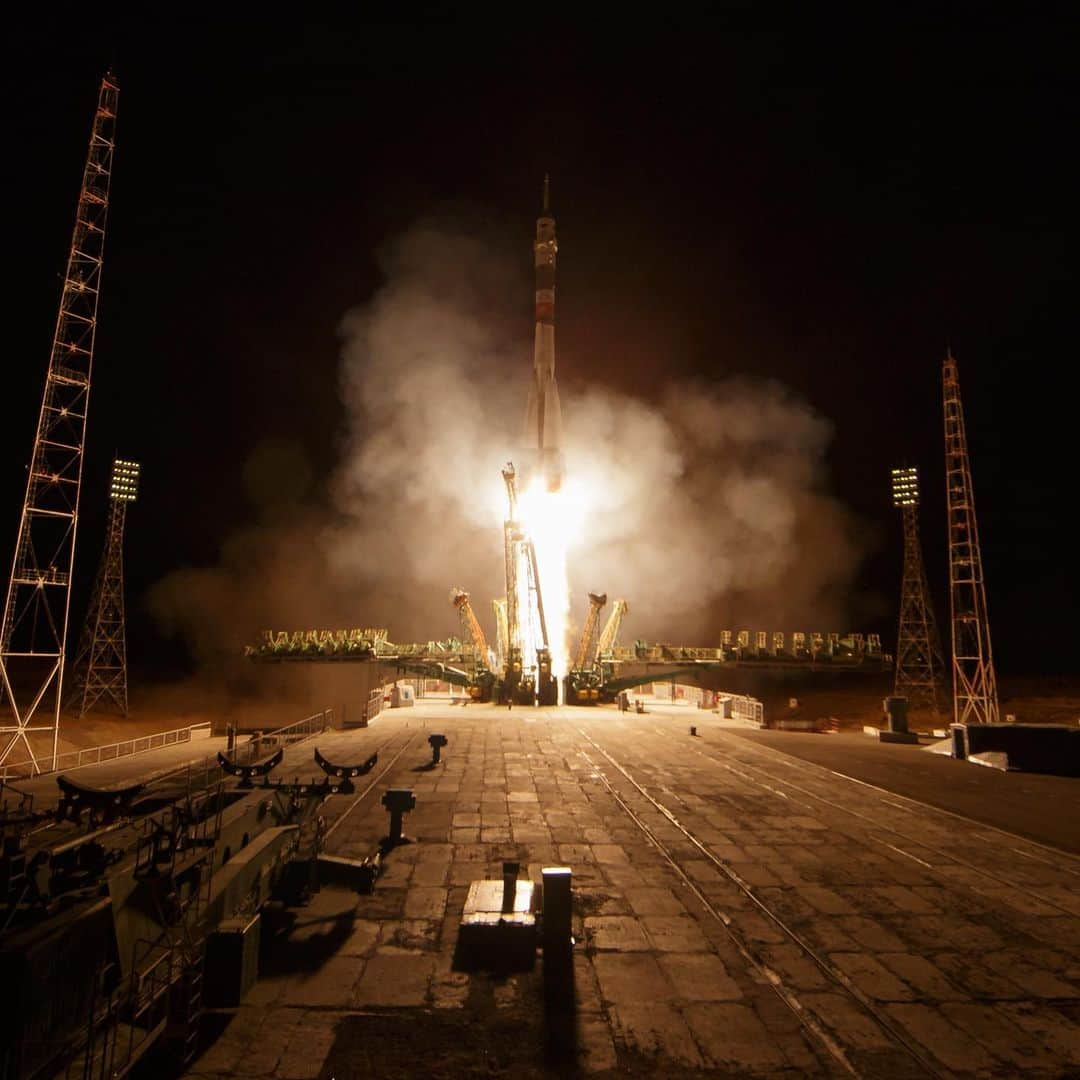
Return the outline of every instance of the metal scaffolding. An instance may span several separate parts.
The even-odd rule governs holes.
[[[63,687],[65,651],[92,364],[113,153],[118,89],[111,71],[102,80],[82,182],[24,500],[0,630],[0,692],[4,705],[0,718],[0,763],[7,759],[17,744],[23,743],[36,770],[40,768],[30,733],[51,733],[51,758],[56,758]]]
[[[904,549],[894,688],[895,695],[905,697],[912,709],[925,708],[937,716],[942,709],[944,665],[939,635],[925,571],[919,529],[919,493],[917,471],[913,466],[892,470],[892,489],[894,505],[902,512]]]
[[[87,616],[74,666],[73,692],[70,703],[80,719],[104,697],[108,698],[124,717],[128,716],[128,692],[123,562],[123,545],[127,506],[137,499],[140,467],[136,462],[117,459],[113,463],[109,494],[109,509],[105,545],[87,612]]]
[[[952,638],[953,705],[954,721],[958,723],[996,723],[999,719],[999,708],[973,490],[957,364],[949,352],[943,364],[943,382]]]

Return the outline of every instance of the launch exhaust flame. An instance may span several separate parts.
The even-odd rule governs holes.
[[[569,568],[570,553],[580,538],[583,519],[583,502],[573,481],[566,481],[558,491],[549,491],[544,476],[536,476],[519,500],[519,514],[522,524],[534,543],[542,586],[544,606],[553,673],[560,679],[569,671],[571,627]]]

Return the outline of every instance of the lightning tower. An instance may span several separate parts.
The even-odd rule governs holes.
[[[26,488],[0,630],[0,763],[7,759],[21,741],[36,772],[42,769],[30,737],[31,733],[51,734],[51,759],[55,763],[63,689],[65,651],[88,404],[113,154],[118,88],[111,71],[102,80],[89,145]]]
[[[108,515],[105,546],[87,613],[87,617],[75,663],[74,691],[71,702],[80,718],[106,696],[124,717],[128,716],[128,692],[123,565],[123,545],[127,506],[137,499],[140,467],[137,462],[115,459],[110,480]]]
[[[944,666],[937,626],[930,597],[923,559],[919,528],[919,492],[917,470],[913,467],[892,469],[892,490],[894,505],[902,511],[904,550],[894,694],[906,697],[912,708],[927,708],[937,716],[941,708]]]
[[[957,364],[950,351],[943,364],[943,387],[949,550],[949,568],[952,632],[954,721],[958,723],[993,723],[999,720],[999,706],[992,652],[985,588]]]

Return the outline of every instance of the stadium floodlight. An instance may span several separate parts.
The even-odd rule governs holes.
[[[137,497],[141,465],[138,463],[117,458],[114,462],[110,482],[109,497],[114,500],[126,502],[134,502]]]
[[[895,507],[917,506],[919,501],[917,470],[914,466],[891,469],[893,503]]]

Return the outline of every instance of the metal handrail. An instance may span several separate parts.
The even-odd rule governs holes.
[[[206,722],[199,724],[124,740],[99,746],[70,751],[57,755],[55,765],[44,770],[32,758],[16,763],[4,763],[0,768],[0,779],[7,780],[13,776],[22,777],[98,764],[168,746],[189,742],[194,731],[209,729],[210,725]]]
[[[763,721],[763,703],[759,700],[749,696],[739,695],[732,695],[732,714],[734,718],[751,721],[760,725]]]

